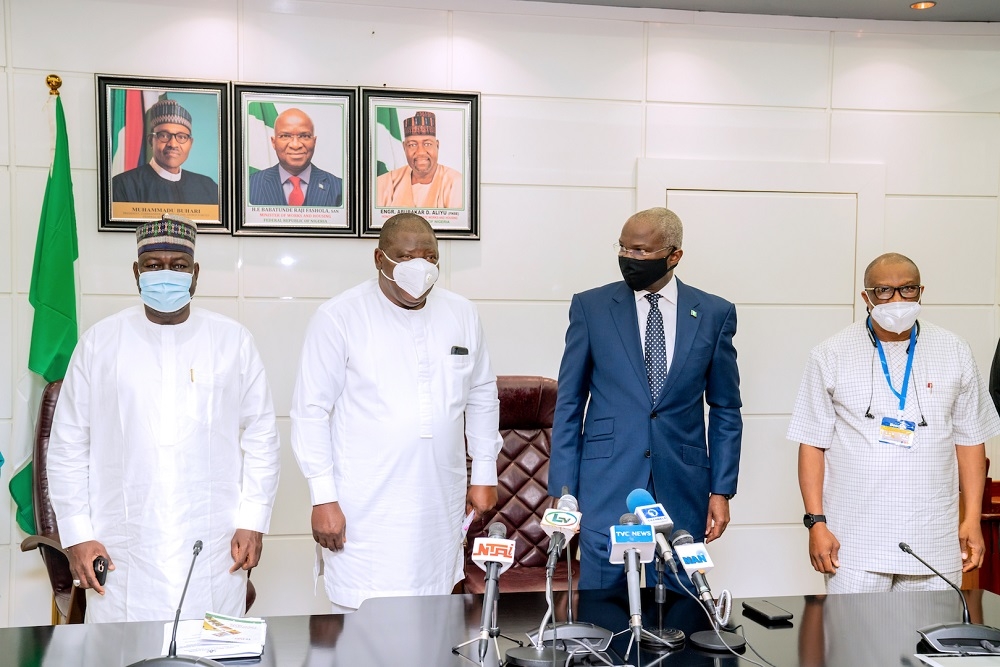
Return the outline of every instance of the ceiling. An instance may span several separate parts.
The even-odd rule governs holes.
[[[939,0],[936,6],[930,9],[917,11],[910,8],[911,0],[540,0],[538,1],[620,7],[649,8],[731,13],[886,20],[988,22],[1000,21],[1000,0]]]

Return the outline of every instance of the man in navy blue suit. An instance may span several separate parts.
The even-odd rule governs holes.
[[[340,207],[343,200],[343,186],[342,179],[311,164],[317,140],[312,120],[305,112],[293,108],[283,112],[276,118],[271,141],[279,164],[252,174],[249,180],[249,204],[256,206],[285,206]]]
[[[634,214],[623,227],[617,248],[623,280],[573,296],[565,349],[560,368],[549,474],[549,494],[558,498],[564,486],[578,498],[582,515],[580,588],[611,588],[624,584],[623,567],[609,564],[609,529],[627,509],[626,496],[635,488],[647,489],[667,510],[677,528],[689,531],[696,541],[718,539],[730,521],[729,500],[736,493],[742,430],[739,376],[733,339],[737,328],[734,304],[675,280],[673,273],[682,256],[682,221],[667,208],[654,208]],[[709,407],[707,434],[704,411],[706,401]],[[671,576],[666,585],[679,588]]]

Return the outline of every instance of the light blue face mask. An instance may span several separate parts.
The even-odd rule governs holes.
[[[190,302],[191,298],[190,291],[193,275],[189,273],[170,270],[159,270],[140,273],[138,282],[140,289],[140,297],[147,306],[160,313],[169,314],[178,311]]]

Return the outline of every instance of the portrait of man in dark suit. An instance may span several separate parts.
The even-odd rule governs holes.
[[[654,208],[634,214],[624,225],[617,246],[619,264],[624,280],[576,294],[571,301],[565,349],[559,373],[548,482],[550,495],[559,497],[564,486],[578,498],[582,515],[580,588],[611,588],[625,584],[622,566],[609,564],[609,529],[627,509],[626,497],[633,489],[646,489],[667,509],[676,529],[688,530],[696,541],[712,541],[722,534],[730,520],[729,499],[736,493],[742,434],[741,401],[734,335],[737,327],[735,306],[726,300],[682,283],[673,274],[682,256],[682,224],[677,215],[665,208]],[[667,576],[666,584],[677,590],[677,580]],[[656,581],[651,566],[646,581]],[[709,410],[706,430],[705,403]]]
[[[275,165],[252,174],[249,180],[249,204],[253,206],[337,207],[343,206],[343,179],[321,169],[312,162],[318,140],[312,119],[302,110],[292,107],[278,115],[275,121],[271,143],[278,161]]]

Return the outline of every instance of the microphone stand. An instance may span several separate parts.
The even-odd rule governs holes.
[[[202,665],[214,667],[223,667],[222,664],[208,658],[182,655],[177,656],[176,638],[181,611],[196,560],[202,549],[202,541],[198,540],[194,543],[192,560],[175,616],[169,648],[167,655],[144,659],[131,664],[127,667],[177,667],[183,665]]]
[[[490,626],[487,631],[488,639],[492,639],[493,644],[497,657],[499,667],[503,667],[503,662],[500,656],[498,637],[502,637],[522,647],[524,646],[523,642],[501,633],[497,619],[499,590],[498,595],[494,600],[492,608],[490,612]],[[452,647],[452,653],[458,655],[475,664],[485,665],[485,655],[477,661],[461,653],[460,649],[464,648],[474,643],[478,643],[485,638],[480,635]]]
[[[640,639],[640,647],[649,650],[660,652],[673,650],[683,646],[685,636],[682,630],[671,628],[664,628],[664,608],[667,590],[663,580],[665,573],[665,561],[658,551],[655,557],[655,567],[657,575],[657,581],[654,596],[654,600],[657,605],[658,617],[658,625],[656,630],[643,629]]]

